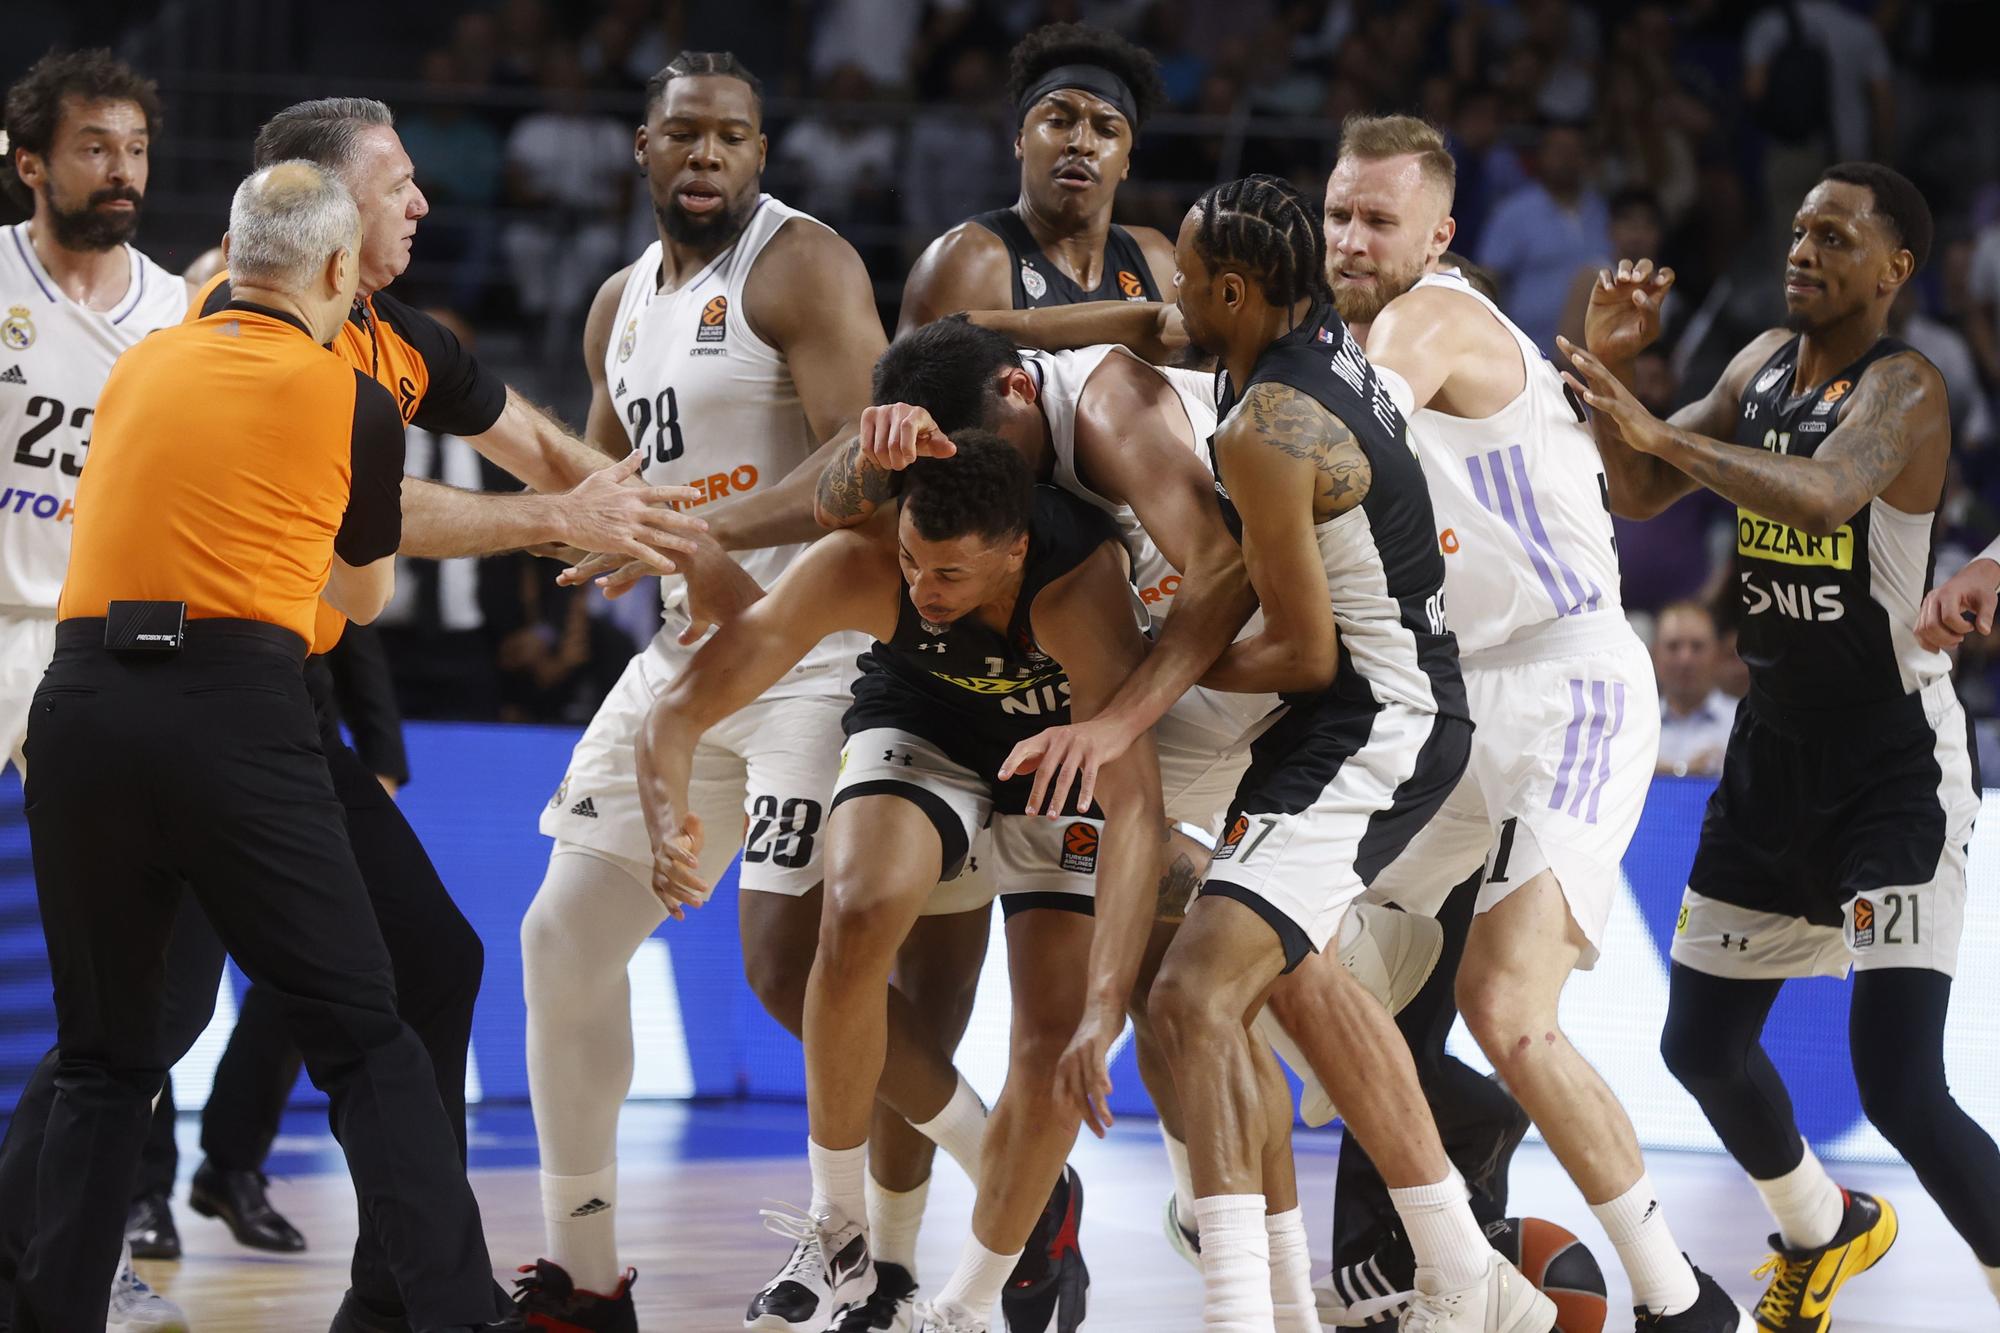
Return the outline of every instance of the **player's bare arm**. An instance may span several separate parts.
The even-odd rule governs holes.
[[[1863,373],[1839,422],[1811,458],[1782,453],[1785,442],[1772,436],[1764,449],[1737,445],[1653,417],[1597,359],[1585,352],[1574,356],[1575,371],[1566,375],[1592,408],[1614,418],[1626,443],[1673,466],[1695,482],[1760,515],[1817,536],[1827,536],[1877,496],[1883,496],[1908,472],[1920,469],[1926,477],[1911,477],[1908,512],[1925,512],[1936,504],[1950,434],[1945,388],[1937,371],[1916,354],[1893,355],[1873,364]]]
[[[1157,228],[1141,226],[1126,228],[1127,232],[1138,244],[1158,291],[1171,293],[1174,289],[1174,280],[1178,271],[1175,260],[1173,241]]]
[[[1250,693],[1316,691],[1330,685],[1337,667],[1337,634],[1325,568],[1313,527],[1362,503],[1372,485],[1372,468],[1358,441],[1340,420],[1313,399],[1286,385],[1254,385],[1216,439],[1217,464],[1223,481],[1242,519],[1242,542],[1246,567],[1263,614],[1263,631],[1230,646],[1202,683],[1212,688]]]
[[[824,528],[850,527],[867,521],[885,504],[901,493],[902,473],[919,457],[950,457],[956,448],[925,408],[909,403],[869,405],[863,409],[854,437],[828,462],[819,479],[814,508],[817,521]]]
[[[1100,1137],[1111,1124],[1107,1054],[1124,1026],[1126,1007],[1152,923],[1166,830],[1157,760],[1150,737],[1144,736],[1103,769],[1095,795],[1103,810],[1095,914],[1084,1015],[1058,1066],[1058,1087]],[[1072,716],[1087,721],[1101,710],[1146,654],[1146,643],[1131,612],[1130,587],[1120,550],[1108,543],[1036,597],[1032,621],[1037,641],[1064,669],[1070,683]]]
[[[1178,396],[1158,374],[1127,357],[1113,355],[1101,362],[1078,403],[1075,459],[1084,484],[1109,499],[1128,504],[1182,581],[1154,648],[1095,718],[1045,730],[1015,746],[1002,778],[1016,771],[1054,772],[1050,788],[1058,801],[1078,781],[1086,805],[1098,770],[1151,728],[1214,664],[1257,606],[1240,547],[1229,533]]]
[[[1391,372],[1409,386],[1413,402],[1399,405],[1407,415],[1428,408],[1473,420],[1495,414],[1520,394],[1526,385],[1526,369],[1515,341],[1478,301],[1463,293],[1439,287],[1416,287],[1390,301],[1370,326],[1365,348],[1370,363]]]
[[[716,514],[710,529],[726,550],[743,550],[810,541],[822,532],[814,514],[815,491],[826,464],[851,442],[863,409],[868,405],[873,365],[887,345],[866,270],[854,248],[828,228],[796,218],[781,229],[760,257],[744,286],[744,315],[758,335],[785,357],[810,427],[823,445],[771,488],[752,490]]]
[[[1120,301],[1101,301],[1025,310],[1003,309],[973,309],[966,312],[973,323],[999,331],[1020,345],[1055,351],[1107,344],[1122,345],[1152,364],[1170,364],[1189,346],[1177,308],[1171,303]]]
[[[935,239],[920,256],[906,282],[896,330],[898,336],[948,314],[972,310],[1000,310],[1012,305],[1012,273],[1007,246],[997,235],[977,223],[965,221]]]
[[[834,534],[802,554],[768,592],[718,629],[653,703],[635,741],[641,802],[655,856],[653,887],[671,915],[680,920],[686,906],[701,904],[711,890],[696,874],[703,832],[687,798],[694,751],[703,733],[773,686],[827,635],[846,629],[860,630],[878,639],[893,636],[903,583],[892,550],[880,530]]]

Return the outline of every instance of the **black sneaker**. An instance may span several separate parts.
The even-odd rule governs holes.
[[[631,1293],[637,1272],[627,1269],[613,1292],[607,1294],[579,1290],[565,1269],[545,1259],[517,1270],[524,1275],[515,1280],[514,1304],[525,1328],[550,1333],[637,1333],[637,1319]]]
[[[1313,1285],[1316,1303],[1322,1324],[1358,1327],[1395,1327],[1415,1286],[1416,1263],[1410,1244],[1398,1226],[1386,1223],[1379,1227],[1373,1250],[1346,1264],[1339,1264]]]
[[[1089,1274],[1080,1249],[1080,1226],[1085,1194],[1079,1174],[1067,1164],[1002,1294],[1002,1311],[1006,1333],[1074,1333],[1082,1327],[1086,1312]]]
[[[874,1265],[876,1276],[875,1292],[866,1300],[849,1306],[828,1333],[910,1333],[914,1326],[917,1285],[910,1271],[899,1265],[878,1261]]]
[[[1694,1306],[1672,1315],[1650,1312],[1644,1307],[1635,1307],[1636,1333],[1758,1333],[1758,1328],[1751,1315],[1745,1311],[1710,1277],[1697,1267],[1693,1270],[1699,1285],[1699,1294]]]

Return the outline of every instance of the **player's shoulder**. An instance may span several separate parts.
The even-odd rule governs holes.
[[[827,224],[805,212],[780,205],[784,210],[770,238],[757,257],[752,274],[768,266],[781,267],[805,274],[816,272],[825,264],[862,263],[853,245]]]
[[[1744,345],[1728,364],[1718,384],[1718,389],[1732,398],[1741,396],[1749,386],[1753,376],[1792,341],[1796,335],[1780,326],[1765,331]]]
[[[929,243],[919,257],[916,269],[951,267],[981,263],[1004,264],[1009,254],[1005,240],[978,216],[961,222],[943,232]]]

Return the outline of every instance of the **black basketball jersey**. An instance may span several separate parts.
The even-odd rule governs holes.
[[[1012,270],[1012,308],[1025,309],[1115,300],[1158,301],[1162,299],[1138,241],[1124,228],[1113,223],[1106,238],[1104,262],[1097,287],[1086,291],[1059,269],[1042,250],[1022,218],[1010,208],[980,214],[969,220],[997,235],[1008,249]]]
[[[1120,540],[1115,524],[1106,513],[1055,487],[1036,486],[1022,582],[1008,626],[1003,633],[971,616],[945,626],[923,620],[907,593],[900,600],[897,626],[891,640],[875,642],[859,659],[860,674],[843,725],[848,736],[873,728],[897,728],[925,737],[958,763],[992,780],[1015,743],[1070,720],[1069,681],[1061,665],[1042,651],[1034,638],[1031,613],[1039,592],[1073,570],[1105,543]],[[995,791],[1002,811],[1017,812],[1029,786],[1026,778],[1018,778]],[[1134,621],[1143,624],[1134,594]]]
[[[1738,507],[1735,567],[1743,598],[1737,650],[1750,671],[1753,704],[1768,712],[1842,710],[1900,700],[1948,670],[1948,659],[1917,644],[1913,630],[1934,566],[1933,513],[1903,514],[1877,497],[1827,536],[1814,536]],[[1907,344],[1887,336],[1825,382],[1793,392],[1801,338],[1791,338],[1761,367],[1742,393],[1734,438],[1737,445],[1811,458],[1839,421],[1865,371],[1882,358],[1912,351]]]
[[[1242,392],[1219,376],[1219,417],[1225,428],[1249,387],[1266,382],[1284,384],[1308,395],[1337,416],[1351,432],[1371,464],[1372,483],[1360,506],[1317,526],[1316,535],[1325,565],[1339,638],[1337,674],[1329,690],[1311,701],[1342,703],[1371,710],[1389,701],[1453,717],[1469,718],[1455,640],[1446,623],[1443,588],[1445,573],[1429,492],[1403,418],[1359,347],[1329,303],[1315,303],[1298,325],[1262,352]],[[1240,538],[1241,522],[1215,466],[1217,488],[1230,529]]]

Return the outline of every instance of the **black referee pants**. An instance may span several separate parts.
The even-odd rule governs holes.
[[[478,1325],[501,1314],[477,1209],[423,1044],[397,1016],[389,953],[368,903],[299,670],[300,644],[285,632],[239,622],[196,622],[179,653],[111,655],[101,649],[101,622],[71,621],[59,627],[56,657],[32,706],[26,803],[57,1008],[58,1052],[35,1193],[35,1229],[16,1276],[16,1333],[101,1326],[150,1107],[173,1057],[161,1025],[168,947],[183,894],[190,890],[244,972],[274,995],[315,1083],[330,1095],[330,1123],[347,1156],[366,1230],[376,1235],[417,1329]]]

